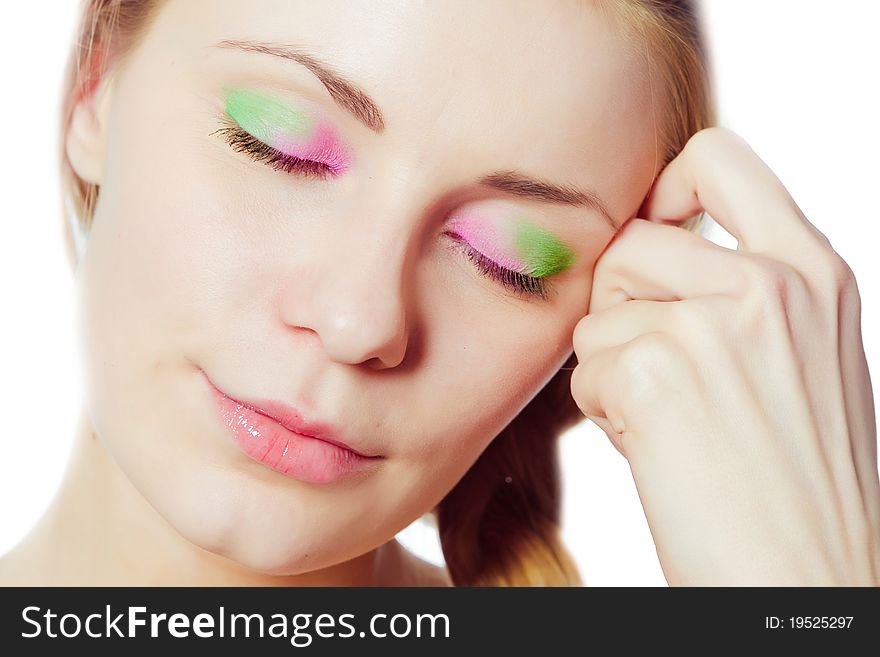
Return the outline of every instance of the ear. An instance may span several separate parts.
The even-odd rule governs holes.
[[[109,73],[93,89],[91,93],[82,96],[74,106],[65,141],[65,149],[67,157],[73,169],[80,178],[89,183],[100,185],[103,176],[105,159],[106,129],[110,94],[112,86]]]

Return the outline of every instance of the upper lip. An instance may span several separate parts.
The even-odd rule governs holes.
[[[329,423],[320,421],[306,421],[297,409],[282,402],[270,399],[254,400],[244,400],[233,397],[217,387],[212,383],[217,391],[237,403],[274,420],[292,432],[317,439],[337,446],[350,451],[365,458],[378,458],[379,455],[366,453],[357,449],[348,443],[340,439],[341,431]]]

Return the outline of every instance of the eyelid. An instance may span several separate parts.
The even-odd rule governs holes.
[[[330,164],[317,160],[306,159],[274,147],[249,131],[227,110],[221,114],[221,128],[210,134],[220,133],[234,150],[244,153],[256,161],[261,161],[277,169],[289,173],[294,170],[303,175],[322,178],[338,174]],[[553,288],[545,279],[557,272],[547,273],[537,276],[522,270],[522,265],[515,268],[507,267],[472,245],[468,239],[456,232],[447,232],[453,239],[459,250],[465,253],[477,268],[480,274],[525,297],[547,300],[548,294]],[[272,123],[261,118],[259,106],[247,124],[254,124],[259,132],[263,133],[268,141],[272,140]],[[269,114],[286,112],[287,108],[270,98]],[[550,233],[525,222],[539,236]],[[252,102],[258,96],[243,96]],[[551,235],[551,240],[558,243]]]
[[[261,141],[245,130],[226,114],[221,116],[221,127],[210,135],[220,134],[232,149],[245,154],[255,161],[263,163],[275,169],[289,174],[295,171],[302,177],[324,179],[331,176],[339,175],[330,166],[323,162],[301,158],[292,154],[285,153]]]
[[[571,267],[577,260],[574,249],[516,207],[511,209],[509,202],[495,200],[482,203],[478,209],[463,208],[454,212],[448,221],[450,227],[473,247],[505,268],[538,278],[545,278],[561,273]]]
[[[353,152],[338,135],[336,126],[319,112],[299,108],[279,99],[274,95],[248,89],[228,88],[224,90],[224,114],[243,130],[264,145],[292,158],[322,163],[335,174],[341,174],[349,169],[353,161]]]
[[[272,143],[274,135],[281,133],[295,135],[312,130],[315,119],[310,113],[291,106],[272,95],[248,89],[236,88],[225,88],[224,93],[224,109],[226,114],[244,130],[265,143]]]
[[[517,227],[517,241],[520,253],[529,264],[531,269],[530,274],[540,278],[554,276],[563,272],[573,266],[577,260],[576,253],[570,246],[547,230],[537,225],[522,221]]]
[[[523,272],[513,270],[503,266],[470,245],[464,238],[453,231],[447,231],[443,233],[450,236],[456,250],[465,254],[475,266],[480,274],[495,281],[519,295],[529,298],[536,298],[542,300],[547,300],[551,292],[555,292],[555,288],[544,278],[535,277]]]

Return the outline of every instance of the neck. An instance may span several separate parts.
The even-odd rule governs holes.
[[[81,416],[70,461],[63,481],[50,506],[34,528],[0,563],[0,581],[25,585],[156,586],[360,586],[381,585],[387,580],[386,565],[395,562],[401,547],[395,539],[352,560],[320,570],[296,575],[270,575],[250,570],[231,560],[208,551],[188,541],[166,522],[130,482],[100,442],[85,412]]]

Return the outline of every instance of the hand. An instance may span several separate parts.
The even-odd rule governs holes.
[[[880,487],[878,483],[876,428],[871,385],[861,337],[859,292],[852,271],[818,230],[809,223],[778,178],[738,135],[722,127],[699,131],[660,174],[636,218],[625,224],[596,263],[589,313],[576,326],[572,341],[579,363],[572,374],[571,393],[584,415],[599,425],[629,463],[667,581],[671,585],[880,585]],[[704,210],[739,241],[737,250],[724,248],[668,222],[679,222]]]

